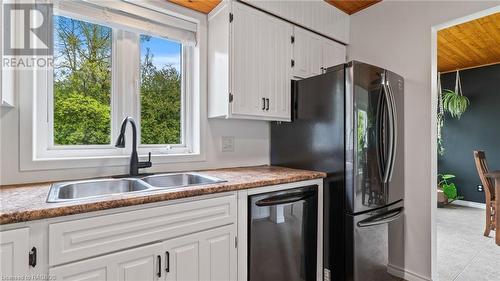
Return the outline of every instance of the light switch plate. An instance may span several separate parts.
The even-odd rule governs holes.
[[[221,152],[234,152],[234,137],[232,136],[222,136],[221,139]]]

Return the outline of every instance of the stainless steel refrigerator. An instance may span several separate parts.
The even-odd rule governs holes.
[[[404,111],[404,81],[402,77],[385,69],[356,61],[329,68],[324,74],[297,81],[292,81],[292,122],[277,122],[271,124],[271,163],[275,165],[323,171],[329,176],[324,180],[324,269],[325,280],[349,280],[364,281],[393,280],[392,276],[387,273],[390,253],[400,267],[404,265],[402,233],[404,208]]]

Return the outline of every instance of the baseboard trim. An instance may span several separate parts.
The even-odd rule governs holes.
[[[388,273],[392,275],[403,279],[409,281],[432,281],[432,279],[418,275],[418,274],[408,271],[397,266],[390,264],[388,264],[387,269]]]
[[[482,209],[486,209],[486,205],[484,203],[480,203],[468,201],[462,200],[456,200],[451,203],[451,204],[463,206],[469,207]]]

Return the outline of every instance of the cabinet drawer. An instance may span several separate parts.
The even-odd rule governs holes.
[[[231,224],[236,222],[236,194],[226,196],[201,200],[114,214],[52,224],[49,225],[49,265],[51,266],[120,250],[157,241],[168,239],[219,226]]]

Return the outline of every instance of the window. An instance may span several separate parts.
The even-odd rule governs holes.
[[[141,140],[141,144],[182,144],[182,70],[182,44],[173,41],[145,35],[140,35],[141,53],[141,82],[140,86]]]
[[[198,160],[205,158],[201,152],[200,77],[200,45],[196,45],[196,36],[201,18],[193,18],[193,22],[188,21],[189,17],[177,18],[179,11],[169,12],[165,3],[149,3],[147,8],[135,3],[108,1],[91,1],[87,2],[57,1],[53,17],[54,69],[32,73],[34,90],[28,91],[33,97],[33,111],[23,114],[21,124],[26,124],[27,130],[21,129],[22,139],[31,139],[32,143],[21,144],[21,170],[37,169],[36,164],[45,161],[45,167],[59,168],[74,167],[95,167],[105,165],[126,165],[131,151],[131,134],[127,137],[126,148],[122,149],[114,146],[123,117],[131,116],[136,120],[138,132],[138,153],[143,156],[152,151],[156,163],[163,163]]]
[[[104,26],[61,16],[54,16],[54,61],[53,94],[53,133],[52,140],[54,145],[99,145],[111,143],[111,109],[112,73],[111,69],[112,61],[112,29]]]

